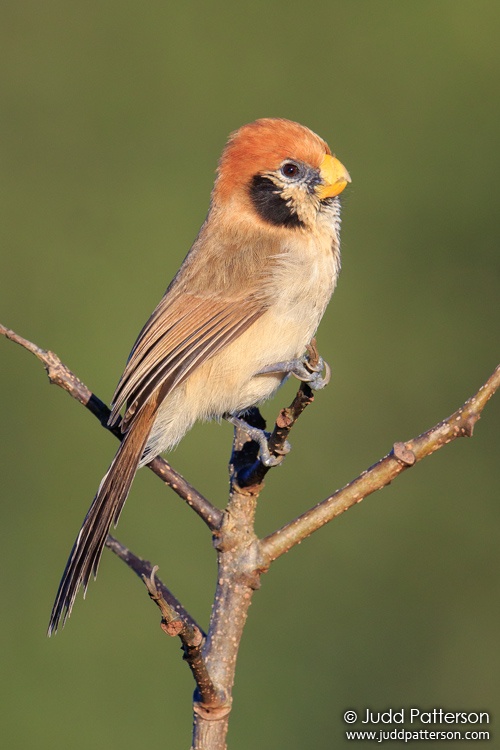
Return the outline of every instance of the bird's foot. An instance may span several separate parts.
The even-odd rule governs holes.
[[[329,383],[331,376],[331,369],[327,362],[318,356],[317,363],[312,364],[306,356],[305,358],[295,359],[289,361],[276,363],[268,366],[259,371],[257,375],[281,373],[292,374],[303,382],[307,383],[312,390],[319,390],[325,387]],[[322,374],[324,370],[324,377]]]
[[[281,455],[277,456],[270,453],[268,440],[271,434],[261,429],[250,425],[242,418],[232,415],[228,415],[224,418],[236,427],[240,428],[251,440],[256,442],[259,446],[259,458],[263,465],[270,468],[279,465],[283,461],[284,457],[291,449],[290,445],[287,440],[281,449],[280,447]]]

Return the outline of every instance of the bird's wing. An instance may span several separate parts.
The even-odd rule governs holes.
[[[139,413],[153,393],[160,387],[162,399],[184,380],[200,365],[242,334],[251,324],[265,312],[267,306],[260,295],[236,296],[231,298],[211,297],[187,293],[183,291],[176,294],[172,289],[162,300],[141,332],[133,348],[126,367],[115,392],[110,424],[114,424],[122,407],[126,402],[127,407],[122,424],[122,430],[127,431],[133,418]]]

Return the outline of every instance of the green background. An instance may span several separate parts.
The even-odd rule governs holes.
[[[229,131],[260,116],[284,116],[304,123],[326,138],[354,178],[343,199],[343,273],[319,334],[320,350],[333,366],[333,380],[293,432],[293,454],[268,479],[258,512],[258,533],[268,533],[357,475],[389,450],[393,442],[417,435],[456,409],[489,375],[499,360],[500,5],[494,0],[418,2],[351,0],[220,2],[19,2],[2,4],[0,27],[1,124],[0,321],[57,354],[99,397],[109,401],[133,340],[186,253],[206,212],[216,163]],[[331,748],[345,744],[343,711],[409,707],[491,711],[496,722],[500,715],[499,496],[499,397],[488,405],[472,440],[456,441],[347,513],[275,564],[255,597],[240,652],[229,738],[230,748]],[[117,748],[189,748],[191,680],[176,643],[162,635],[158,616],[137,579],[107,551],[85,603],[79,599],[66,630],[49,640],[44,635],[57,583],[76,532],[115,450],[115,442],[82,407],[47,382],[41,364],[13,343],[0,340],[1,479],[1,741],[6,748]],[[149,472],[139,473],[117,533],[137,553],[158,563],[161,575],[201,623],[207,625],[215,577],[215,558],[205,525]],[[230,425],[197,425],[171,457],[176,468],[220,506],[226,499]],[[264,411],[271,419],[294,392],[289,384]]]

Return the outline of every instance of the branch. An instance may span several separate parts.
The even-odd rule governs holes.
[[[299,389],[291,405],[287,408],[282,409],[276,421],[274,429],[269,440],[269,451],[279,455],[285,452],[285,445],[291,430],[302,413],[314,400],[313,392],[309,385],[305,382],[301,382]],[[307,363],[313,372],[320,360],[315,337],[307,347]],[[328,364],[327,369],[329,373]]]
[[[62,388],[83,405],[99,420],[102,426],[121,440],[123,436],[121,432],[119,423],[111,428],[107,425],[111,410],[98,397],[94,395],[76,375],[63,364],[57,355],[50,351],[41,348],[0,324],[0,334],[20,345],[33,354],[41,361],[45,368],[50,382]],[[218,528],[222,522],[222,512],[192,486],[161,457],[156,457],[146,466],[165,483],[197,513],[212,531]]]
[[[199,699],[208,706],[220,703],[220,697],[209,675],[202,650],[206,635],[172,593],[156,575],[159,566],[152,566],[150,562],[139,558],[117,540],[109,535],[105,544],[138,575],[146,586],[150,597],[160,609],[162,616],[161,626],[163,631],[171,637],[178,636],[181,640],[185,658],[191,670],[198,688]]]
[[[395,443],[390,453],[373,466],[347,485],[305,513],[262,540],[261,551],[265,560],[269,564],[318,529],[369,495],[387,485],[401,473],[416,463],[457,438],[462,436],[471,437],[474,427],[488,401],[500,386],[500,364],[482,387],[455,412],[449,417],[417,437],[404,443]]]
[[[241,489],[252,488],[252,494],[255,494],[256,488],[262,485],[264,478],[271,467],[265,466],[258,458],[258,445],[235,430],[235,437],[232,458],[231,484]],[[314,401],[313,391],[306,382],[301,382],[298,392],[289,407],[281,409],[272,432],[268,441],[269,451],[274,457],[284,456],[288,452],[287,439],[296,422],[305,409]],[[252,426],[265,429],[266,424],[258,409],[254,407],[245,413],[245,421]],[[320,360],[314,337],[307,348],[309,366],[314,369]]]
[[[207,707],[218,707],[221,701],[219,694],[209,674],[202,650],[204,638],[199,628],[193,627],[178,616],[165,600],[162,594],[158,589],[155,577],[157,566],[152,569],[150,577],[143,575],[143,580],[148,590],[149,596],[158,606],[162,614],[162,621],[161,626],[164,632],[173,637],[178,635],[183,645],[184,657],[191,670],[197,686],[199,695],[196,697]]]
[[[132,570],[143,580],[151,577],[153,569],[153,565],[148,561],[137,556],[123,544],[109,534],[106,540],[106,546],[124,562]],[[184,621],[190,627],[199,631],[204,638],[205,633],[196,622],[192,616],[187,612],[180,602],[170,590],[157,578],[155,578],[157,586],[161,591],[161,595],[172,611],[177,619]]]

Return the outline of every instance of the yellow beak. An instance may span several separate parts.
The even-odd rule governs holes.
[[[320,175],[324,183],[316,187],[316,192],[320,200],[330,197],[338,196],[351,181],[349,173],[340,161],[336,157],[326,154],[323,159],[320,166]]]

